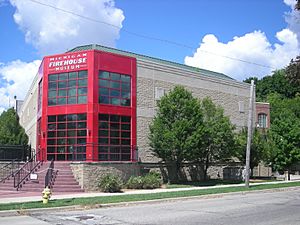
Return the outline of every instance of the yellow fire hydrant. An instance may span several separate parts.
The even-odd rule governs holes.
[[[43,200],[43,204],[47,204],[51,196],[51,191],[47,185],[46,188],[43,190],[42,195]]]

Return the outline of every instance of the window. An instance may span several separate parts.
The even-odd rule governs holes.
[[[131,80],[131,76],[116,73],[112,73],[104,71],[99,71],[98,79],[99,93],[99,101],[97,101],[101,104],[109,104],[123,106],[130,106],[131,104],[130,100],[131,96],[131,86],[130,84]]]
[[[86,158],[86,147],[87,125],[87,121],[86,114],[68,114],[64,115],[58,115],[48,116],[47,131],[47,159],[49,160],[53,159],[58,160],[74,161],[77,160],[84,161]]]
[[[259,113],[261,114],[258,114],[258,122],[259,128],[266,128],[267,126],[267,115],[263,113]]]
[[[48,78],[48,105],[50,106],[54,105],[75,104],[83,104],[87,102],[87,70],[83,71],[66,73],[54,74],[50,74]]]
[[[98,136],[99,136],[98,140],[99,146],[98,150],[99,154],[99,161],[131,161],[131,120],[130,116],[124,116],[103,114],[99,114],[99,121]]]
[[[243,101],[239,101],[238,104],[239,111],[240,113],[244,113],[245,111],[244,106],[244,102]]]
[[[165,90],[164,89],[159,87],[155,87],[155,100],[160,100],[162,96],[163,97],[165,94]]]

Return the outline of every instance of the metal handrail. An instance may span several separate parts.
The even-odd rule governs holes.
[[[12,160],[12,161],[8,163],[2,167],[0,169],[1,173],[0,171],[2,177],[0,177],[0,183],[4,181],[10,177],[14,175],[14,174],[17,170],[18,167],[19,169],[19,162],[15,160]],[[17,164],[17,169],[16,167]]]
[[[52,160],[48,168],[45,178],[45,187],[52,188],[53,184],[54,174],[54,160]]]
[[[39,150],[35,155],[24,164],[18,171],[14,173],[14,188],[16,188],[17,192],[22,186],[22,182],[29,177],[32,172],[40,165],[44,162],[42,161],[35,161],[36,157],[40,152]]]

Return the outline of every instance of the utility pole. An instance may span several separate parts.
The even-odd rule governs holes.
[[[254,84],[254,80],[251,80],[250,95],[249,107],[248,122],[248,132],[247,139],[246,158],[246,162],[245,181],[245,187],[248,188],[249,188],[250,170],[250,154],[252,135],[253,117],[253,106]]]

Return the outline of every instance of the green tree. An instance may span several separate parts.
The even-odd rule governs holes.
[[[224,112],[222,108],[214,104],[210,98],[206,98],[202,100],[201,106],[203,114],[203,128],[199,130],[198,129],[199,133],[195,132],[194,136],[196,141],[198,139],[197,146],[191,149],[189,157],[189,160],[198,163],[203,166],[204,176],[205,181],[208,179],[207,172],[209,167],[213,162],[230,160],[233,153],[235,141],[234,136],[234,131],[235,127],[231,123],[228,117],[224,116]]]
[[[270,131],[270,134],[272,142],[272,150],[271,154],[270,161],[274,170],[279,171],[286,171],[290,172],[291,166],[296,163],[300,161],[300,120],[288,113],[281,115],[273,121]]]
[[[6,111],[2,112],[0,116],[0,144],[5,145],[24,145],[24,146],[28,144],[28,137],[26,134],[24,129],[20,126],[19,121],[17,114],[13,108],[11,108]]]
[[[296,118],[300,119],[300,96],[296,96],[295,98],[287,99],[276,93],[274,93],[269,95],[267,100],[270,104],[271,108],[270,114],[271,112],[271,126],[275,119],[280,119],[284,116],[281,115],[285,115],[288,114]]]
[[[298,92],[300,92],[300,86],[293,86],[290,84],[288,79],[286,75],[286,71],[284,69],[280,70],[275,70],[271,76],[266,76],[259,80],[259,79],[255,77],[251,77],[244,80],[244,82],[249,83],[253,79],[254,79],[256,87],[256,100],[259,101],[266,101],[268,96],[269,95],[273,93],[277,93],[281,95],[282,97],[287,98],[291,98],[295,97]]]
[[[300,162],[300,110],[299,112],[300,105],[300,96],[290,99],[286,99],[281,96],[277,94],[271,94],[268,99],[271,105],[271,119],[270,138],[271,142],[269,144],[272,150],[269,160],[274,170],[281,171],[290,171],[291,166],[295,163]]]
[[[254,167],[258,165],[261,162],[268,162],[269,150],[267,139],[267,132],[264,130],[258,130],[256,127],[253,132],[253,135],[250,150],[251,150],[250,159],[250,164],[251,172],[253,172]],[[247,129],[243,128],[236,136],[236,148],[235,155],[239,160],[245,164],[246,162],[246,156],[247,138],[248,134]]]
[[[158,103],[158,107],[157,114],[154,118],[152,123],[150,126],[150,136],[149,134],[150,145],[154,153],[164,161],[169,164],[172,164],[175,169],[175,178],[171,182],[179,180],[179,173],[183,161],[187,160],[190,150],[199,144],[199,140],[201,140],[201,130],[203,130],[203,117],[201,111],[201,106],[199,100],[193,97],[192,93],[180,86],[177,86],[163,97],[161,99]]]
[[[285,68],[286,74],[286,76],[291,85],[291,86],[295,87],[299,87],[300,85],[300,56],[298,56],[294,59],[291,59],[291,61],[289,65]]]

